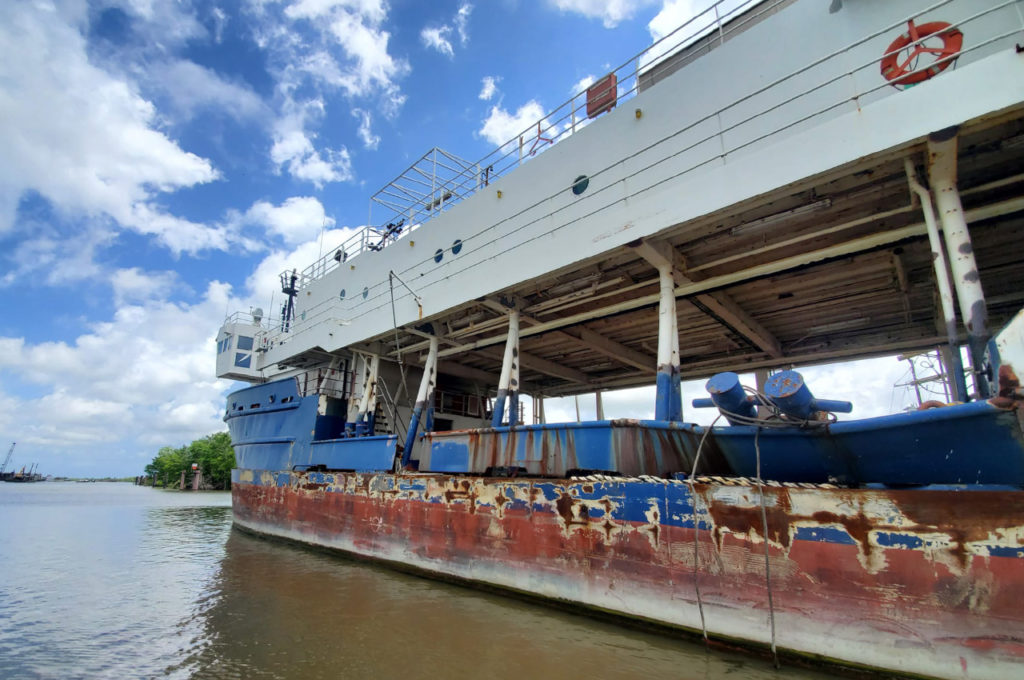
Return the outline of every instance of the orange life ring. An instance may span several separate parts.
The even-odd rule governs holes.
[[[881,62],[881,73],[892,85],[913,85],[929,79],[944,70],[955,61],[952,57],[960,52],[963,44],[963,33],[946,22],[933,22],[917,25],[911,19],[908,23],[908,32],[900,36],[889,45]],[[916,69],[914,62],[920,54],[934,54],[935,63],[925,68]],[[943,43],[942,47],[927,47],[922,41],[929,37],[940,38]],[[900,53],[909,45],[913,45],[904,60],[899,61]]]

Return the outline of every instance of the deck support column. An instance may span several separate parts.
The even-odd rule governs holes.
[[[356,436],[372,435],[374,431],[375,414],[377,402],[377,383],[379,372],[380,357],[374,354],[368,362],[364,378],[362,394],[360,399],[355,429]]]
[[[424,431],[431,431],[433,427],[434,401],[434,395],[437,379],[437,371],[439,340],[436,336],[429,338],[429,348],[419,389],[410,422],[402,458],[402,467],[407,466],[410,461],[413,447],[415,443],[421,418],[424,422]]]
[[[670,265],[658,266],[660,281],[658,362],[657,371],[655,420],[674,421],[681,421],[682,415],[678,326],[672,269]]]
[[[345,428],[345,436],[350,437],[355,436],[356,428],[360,410],[361,398],[355,396],[356,385],[365,386],[369,364],[365,356],[360,354],[354,354],[352,361],[353,367],[352,384],[350,389],[351,395],[348,400],[347,414]]]
[[[509,310],[509,323],[508,332],[496,399],[492,415],[492,427],[500,427],[506,410],[509,416],[509,426],[515,425],[518,420],[519,390],[519,312],[517,307]]]
[[[990,334],[987,325],[987,309],[974,253],[957,186],[957,127],[951,127],[931,134],[928,141],[928,173],[948,252],[962,318],[967,327],[970,353],[976,389],[980,398],[984,399],[990,396],[988,381],[980,372],[984,362],[984,353]]]
[[[928,234],[932,257],[933,267],[940,297],[944,328],[948,339],[947,364],[954,401],[967,402],[967,392],[959,346],[953,289],[949,280],[946,258],[933,208],[931,193],[919,183],[916,173],[910,160],[905,158],[904,165],[910,188],[919,197]]]

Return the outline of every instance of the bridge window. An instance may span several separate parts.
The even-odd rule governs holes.
[[[253,337],[239,336],[237,345],[237,349],[251,351],[253,348]]]

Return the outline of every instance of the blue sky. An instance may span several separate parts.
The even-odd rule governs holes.
[[[6,0],[0,9],[0,289],[0,447],[17,440],[16,464],[39,462],[44,472],[70,475],[137,474],[162,445],[179,445],[222,428],[223,393],[232,385],[214,378],[214,335],[226,312],[267,305],[280,270],[311,263],[321,248],[330,249],[367,222],[369,196],[435,145],[467,159],[479,158],[680,23],[706,0],[479,0],[475,2],[402,0],[96,0]],[[622,409],[647,409],[648,397],[622,396]]]

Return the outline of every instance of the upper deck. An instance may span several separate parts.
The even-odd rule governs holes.
[[[384,226],[358,236],[337,260],[332,252],[298,276],[295,321],[287,330],[264,328],[265,350],[252,358],[255,366],[309,365],[342,348],[384,340],[386,353],[422,349],[418,323],[431,320],[443,331],[442,356],[458,356],[461,371],[495,372],[503,342],[504,302],[516,300],[523,312],[523,375],[529,385],[548,395],[648,383],[655,369],[657,273],[635,246],[672,247],[678,286],[680,340],[684,376],[700,377],[721,370],[829,360],[932,346],[940,341],[929,250],[919,207],[908,192],[903,159],[922,166],[927,134],[960,124],[960,185],[994,322],[1021,306],[1024,272],[1015,247],[1022,229],[1024,58],[1015,48],[1024,28],[1014,2],[846,2],[835,12],[818,0],[767,0],[735,15],[716,14],[718,5],[617,70],[617,106],[595,119],[586,118],[584,95],[577,96],[489,156],[473,163],[434,151],[402,174],[419,182],[377,193]],[[913,88],[898,90],[882,77],[878,62],[909,20],[953,23],[965,36],[955,66]]]

